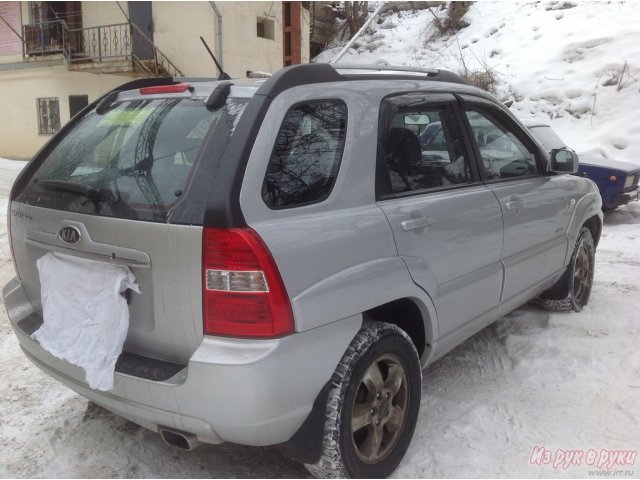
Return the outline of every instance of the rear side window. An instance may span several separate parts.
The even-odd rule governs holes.
[[[171,207],[182,197],[202,145],[212,128],[225,130],[228,139],[243,108],[232,108],[228,105],[214,112],[207,110],[202,99],[168,98],[154,98],[115,103],[107,112],[99,114],[92,110],[58,144],[43,162],[32,181],[19,200],[29,204],[82,213],[130,219],[165,222]]]
[[[273,209],[288,208],[316,203],[325,200],[331,192],[337,176],[344,147],[347,121],[347,106],[342,100],[322,100],[297,104],[288,111],[280,128],[267,170],[262,189],[262,197],[267,206]]]

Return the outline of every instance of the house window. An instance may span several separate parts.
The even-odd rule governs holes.
[[[58,98],[37,98],[38,124],[38,133],[43,135],[54,134],[60,129],[60,125],[59,102]]]
[[[70,118],[72,118],[84,108],[88,105],[88,95],[69,95],[69,102]]]
[[[262,38],[273,40],[275,40],[275,24],[273,20],[263,17],[257,17],[257,37]]]

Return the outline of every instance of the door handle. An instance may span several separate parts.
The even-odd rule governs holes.
[[[402,231],[409,231],[416,230],[428,227],[428,226],[433,225],[434,221],[431,217],[416,217],[418,218],[413,218],[401,221],[400,224]]]
[[[524,201],[520,200],[511,200],[513,201],[509,201],[504,204],[507,210],[516,210],[524,207]]]

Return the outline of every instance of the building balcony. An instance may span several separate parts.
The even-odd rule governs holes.
[[[132,23],[123,23],[71,29],[63,20],[42,23],[23,25],[23,58],[30,61],[50,60],[60,56],[69,70],[80,70],[98,73],[130,73],[148,76],[183,76],[179,69]],[[144,55],[136,54],[144,51]]]

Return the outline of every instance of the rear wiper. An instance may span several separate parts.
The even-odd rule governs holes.
[[[61,191],[74,193],[90,198],[94,204],[100,204],[106,201],[110,203],[118,203],[119,197],[110,190],[106,189],[101,189],[89,186],[78,182],[62,180],[55,180],[47,179],[41,180],[37,179],[33,182],[47,190],[54,191]]]

